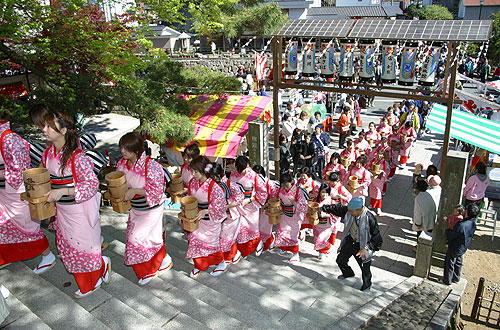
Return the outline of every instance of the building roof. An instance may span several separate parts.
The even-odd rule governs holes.
[[[463,0],[464,7],[465,6],[481,6],[481,0]],[[500,0],[484,0],[483,6],[500,6]]]
[[[176,30],[166,26],[162,25],[150,25],[149,27],[154,34],[158,36],[164,36],[177,37],[182,34]]]
[[[403,13],[399,6],[343,6],[339,7],[335,6],[330,6],[328,7],[309,8],[307,14],[307,19],[326,19],[339,18],[362,17],[394,17],[398,15],[402,15]]]

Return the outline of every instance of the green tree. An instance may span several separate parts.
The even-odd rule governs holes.
[[[490,39],[487,57],[491,63],[491,64],[496,65],[500,65],[500,12],[497,12],[490,17],[494,20],[493,23],[492,34]]]
[[[4,99],[0,101],[0,107],[19,118],[18,113],[23,112],[25,117],[33,102],[46,102],[61,110],[71,113],[93,114],[103,109],[103,104],[123,110],[141,120],[141,126],[163,143],[166,139],[175,139],[182,144],[192,140],[193,126],[189,120],[190,104],[186,99],[177,97],[181,93],[189,94],[238,92],[241,87],[237,79],[208,71],[184,69],[180,63],[169,60],[164,53],[151,49],[152,43],[141,38],[140,34],[142,18],[138,16],[125,15],[107,22],[98,6],[86,4],[84,0],[65,0],[64,5],[53,1],[50,7],[37,0],[4,0],[0,5],[0,52],[11,61],[24,66],[44,80],[45,84],[36,88],[30,98],[14,100]],[[139,49],[144,52],[138,57]]]
[[[224,26],[224,35],[228,37],[233,38],[240,36],[245,32],[249,32],[252,34],[259,36],[268,36],[275,32],[284,25],[288,21],[288,17],[283,14],[279,6],[275,3],[258,6],[254,6],[250,8],[243,8],[227,19],[227,22]]]
[[[420,14],[420,18],[424,20],[452,20],[453,16],[449,10],[445,7],[438,5],[432,5],[428,6],[424,6],[423,9],[422,13]]]
[[[437,5],[422,6],[418,6],[412,3],[406,10],[406,14],[408,18],[412,19],[416,17],[423,20],[449,20],[453,19],[453,16],[446,7],[441,6]]]

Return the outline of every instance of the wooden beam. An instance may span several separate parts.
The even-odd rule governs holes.
[[[273,108],[274,130],[274,153],[273,157],[275,162],[275,177],[278,181],[280,177],[279,146],[279,136],[280,132],[279,127],[279,94],[281,71],[281,54],[282,50],[281,39],[282,38],[274,37],[272,42],[273,60]]]
[[[445,134],[443,144],[441,159],[441,177],[443,176],[444,168],[445,170],[446,157],[449,147],[449,142],[451,130],[451,125],[453,106],[453,102],[455,94],[456,80],[457,70],[458,64],[458,60],[454,60],[453,65],[451,69],[451,77],[449,87],[448,99],[447,106],[447,113],[445,130]],[[453,55],[453,59],[458,54],[458,50],[457,41],[452,43]],[[443,89],[443,94],[447,92]],[[451,50],[448,51],[451,52]]]
[[[354,89],[338,87],[316,86],[302,85],[286,83],[280,83],[278,88],[292,88],[301,89],[322,91],[331,92],[337,92],[341,93],[354,94],[383,97],[401,99],[410,98],[410,99],[427,101],[431,102],[446,103],[448,102],[448,98],[443,97],[439,97],[420,95],[412,95],[400,93],[388,92]],[[453,104],[463,104],[463,100],[453,100]]]
[[[355,83],[338,81],[332,82],[312,80],[296,79],[286,79],[286,82],[299,83],[303,83],[326,84],[330,84],[345,87],[355,87],[368,88],[379,89],[381,86]],[[407,93],[409,92],[433,94],[438,94],[442,92],[438,91],[433,91],[416,88],[413,89],[388,85],[385,85],[381,88],[391,90],[403,91]]]
[[[447,46],[448,51],[446,63],[445,68],[445,74],[443,84],[443,94],[445,95],[447,90],[447,86],[449,75],[450,65],[452,49],[452,42],[448,42],[448,48]],[[437,71],[436,74],[437,76]]]

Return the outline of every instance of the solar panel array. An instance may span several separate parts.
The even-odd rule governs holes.
[[[491,33],[492,25],[492,20],[376,20],[363,19],[361,20],[333,19],[335,20],[293,20],[281,29],[276,35],[287,37],[318,37],[341,38],[376,39],[417,40],[452,41],[463,41],[478,42],[488,40]]]
[[[355,22],[354,20],[345,19],[325,20],[327,19],[311,20],[302,20],[293,20],[282,28],[277,34],[278,36],[301,37],[326,37],[345,38],[348,34]]]

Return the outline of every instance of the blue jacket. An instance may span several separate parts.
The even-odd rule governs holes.
[[[319,139],[318,138],[316,134],[313,134],[312,137],[312,142],[316,145],[316,149],[318,152],[318,158],[325,158],[325,146],[327,147],[329,146],[329,142],[326,134],[325,133],[321,133]]]
[[[460,256],[464,254],[468,248],[474,235],[476,228],[476,218],[468,219],[459,222],[451,229],[446,229],[446,236],[448,240],[448,250],[455,256]]]

